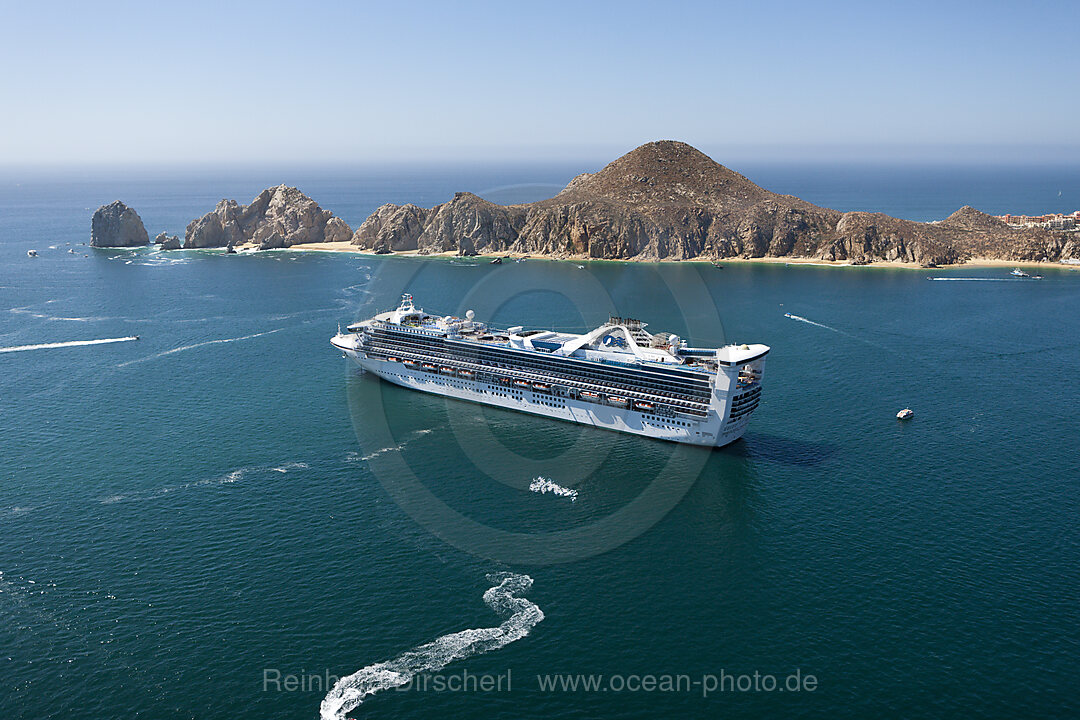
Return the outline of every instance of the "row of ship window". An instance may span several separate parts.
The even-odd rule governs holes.
[[[578,399],[599,403],[602,399],[618,407],[629,407],[630,400],[609,395],[605,397],[599,394],[585,391],[578,394]],[[466,385],[443,378],[453,368],[445,367],[438,367],[429,363],[421,363],[421,369],[432,374],[438,374],[446,383],[462,389],[468,389]],[[541,383],[531,383],[529,388],[534,392],[551,393],[551,388],[546,386],[535,387]],[[641,410],[653,409],[651,403],[633,401],[634,409]],[[543,399],[535,401],[553,407],[563,407],[561,399],[558,403],[552,403]],[[689,423],[673,420],[664,420],[689,427]],[[394,362],[401,361],[395,356],[387,356],[387,360]],[[522,399],[520,391],[512,391],[512,396]],[[512,382],[509,378],[500,378],[501,382],[508,384]],[[472,371],[464,371],[469,373],[468,379],[472,380]],[[502,395],[503,393],[492,392]]]
[[[429,371],[437,371],[434,365],[429,363],[428,364],[421,364],[421,368],[423,365],[427,365],[430,366],[422,369],[426,369]],[[388,350],[379,349],[377,350],[381,353],[379,354],[385,353],[389,355],[390,352],[393,352]],[[468,373],[469,376],[471,376],[473,371],[469,370],[462,370],[462,372]],[[446,370],[450,372],[454,372],[453,368],[445,368]],[[594,398],[590,396],[586,396],[585,399],[594,399]],[[541,388],[535,389],[536,390],[541,390],[545,392],[546,392],[546,390]],[[590,394],[595,396],[595,393]],[[417,361],[413,361],[414,364]],[[520,381],[523,382],[527,382],[525,381]],[[582,391],[585,392],[589,392],[587,391]],[[532,383],[530,384],[534,384],[536,383]],[[631,392],[633,392],[632,389]],[[626,389],[629,390],[631,389]]]
[[[648,387],[673,398],[683,397],[689,400],[707,399],[710,393],[708,379],[672,377],[670,372],[660,373],[651,370],[623,371],[612,368],[582,368],[574,365],[572,361],[552,360],[550,356],[532,358],[519,356],[514,358],[518,366],[567,374],[573,373],[612,384],[625,389],[633,388],[626,381],[634,382],[634,386]],[[384,330],[373,334],[373,339],[399,343],[417,348],[413,352],[447,354],[451,351],[462,351],[446,358],[482,363],[486,361],[497,366],[511,367],[499,361],[506,357],[506,353],[479,346],[470,346],[462,348],[451,348],[448,341],[415,337],[394,337],[392,332]],[[662,379],[651,377],[657,374],[664,374],[669,376]],[[673,388],[677,388],[683,392],[673,392]]]

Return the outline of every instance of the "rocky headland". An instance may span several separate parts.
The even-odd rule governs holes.
[[[841,212],[766,190],[683,142],[663,141],[644,144],[595,173],[578,175],[555,197],[529,204],[500,205],[463,191],[447,202],[426,209],[413,204],[379,206],[353,234],[349,225],[296,188],[283,185],[266,189],[245,206],[228,199],[187,225],[184,240],[162,233],[154,240],[162,250],[202,248],[300,248],[422,254],[505,254],[642,261],[746,259],[835,262],[861,264],[876,262],[943,265],[972,261],[1053,262],[1080,257],[1080,232],[1013,226],[966,205],[939,222],[914,222],[872,212]],[[135,211],[118,201],[98,209],[93,218],[92,246],[117,247],[148,244],[147,233]]]
[[[971,207],[963,207],[944,220],[930,223],[915,222],[869,212],[842,212],[816,206],[796,197],[770,192],[683,142],[663,141],[644,144],[593,174],[578,175],[556,197],[534,203],[502,206],[468,193],[457,193],[452,200],[428,209],[409,204],[380,206],[358,229],[351,240],[356,247],[377,252],[414,251],[421,254],[516,253],[560,257],[637,260],[657,260],[786,258],[831,261],[953,264],[976,258],[1024,262],[1055,261],[1080,255],[1080,234],[1033,228],[1016,228]]]
[[[127,247],[140,246],[149,244],[149,236],[137,212],[118,200],[110,204],[99,207],[92,217],[90,245],[96,247]]]
[[[323,209],[314,201],[296,188],[282,185],[262,191],[249,205],[240,205],[234,200],[221,200],[214,210],[188,224],[183,245],[185,249],[227,247],[255,244],[260,249],[286,248],[296,244],[346,242],[352,235],[352,230],[344,221]]]

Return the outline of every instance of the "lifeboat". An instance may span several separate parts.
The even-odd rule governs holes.
[[[444,374],[454,374],[454,369],[450,367],[446,366],[444,366],[440,368],[440,372]]]
[[[535,382],[533,384],[533,388],[539,390],[546,391],[550,390],[550,386],[544,383]]]
[[[610,403],[617,405],[626,406],[628,401],[624,398],[615,396],[609,396],[608,399]]]
[[[474,375],[473,371],[467,370],[462,370],[461,369],[460,374],[461,375],[468,378],[472,378]]]
[[[390,362],[398,362],[399,360],[398,358],[391,356],[386,359]]]
[[[425,363],[421,365],[423,369],[432,371],[436,370],[435,366],[433,364]]]
[[[520,380],[516,380],[512,383],[516,386],[524,388],[528,388],[530,385],[528,381]]]
[[[654,409],[653,403],[643,402],[636,402],[635,407],[641,410],[645,410],[650,411]]]
[[[414,366],[417,364],[415,360],[408,359],[404,359],[406,360],[403,360],[403,364],[407,366]]]
[[[504,384],[510,384],[511,380],[508,378],[500,378],[499,381]]]
[[[580,394],[582,398],[593,401],[598,400],[600,396],[596,393],[589,391],[582,391]]]

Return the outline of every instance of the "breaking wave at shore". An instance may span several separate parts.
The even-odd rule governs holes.
[[[487,574],[487,579],[496,584],[484,593],[483,600],[498,616],[507,618],[496,627],[463,630],[440,637],[406,652],[391,660],[367,666],[354,673],[339,680],[322,701],[320,707],[320,720],[343,720],[346,714],[361,704],[368,696],[384,690],[406,685],[419,673],[437,671],[456,660],[497,650],[526,636],[534,626],[544,619],[544,613],[536,604],[519,595],[529,590],[534,580],[528,575],[505,572]]]

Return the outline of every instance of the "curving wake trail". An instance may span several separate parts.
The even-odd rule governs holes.
[[[498,583],[483,594],[484,602],[498,615],[506,618],[499,626],[465,630],[442,636],[433,641],[414,648],[391,660],[370,665],[339,680],[322,701],[320,708],[320,720],[343,720],[346,714],[361,704],[366,697],[380,691],[406,685],[419,673],[437,671],[455,660],[499,649],[528,635],[531,628],[544,619],[544,614],[536,604],[523,597],[516,597],[532,588],[533,580],[529,575],[501,572],[486,575],[488,581]]]
[[[127,336],[127,337],[72,341],[7,347],[0,348],[0,353],[8,353],[35,350],[81,346],[105,344],[134,341],[139,339],[135,336]]]

